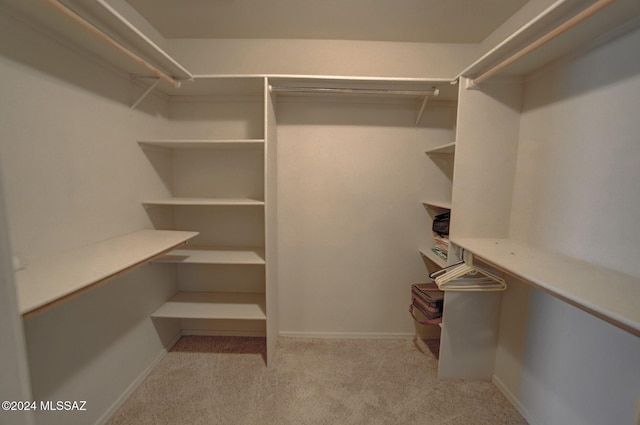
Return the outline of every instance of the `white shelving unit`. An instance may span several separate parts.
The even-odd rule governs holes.
[[[56,256],[40,260],[16,272],[16,281],[19,311],[27,317],[45,310],[93,288],[132,269],[145,264],[183,245],[198,234],[198,232],[150,230],[142,230],[66,252]]]
[[[452,142],[443,144],[427,150],[425,152],[434,163],[439,166],[448,179],[452,181],[453,177],[453,165],[455,154],[456,142]],[[436,215],[451,212],[452,204],[450,200],[436,199],[438,200],[427,200],[422,202],[425,208],[433,220]],[[447,266],[448,260],[439,256],[430,249],[422,249],[420,252],[422,256],[439,268],[443,268]]]
[[[266,247],[267,217],[267,196],[266,171],[268,166],[265,122],[255,122],[260,117],[265,120],[265,78],[206,78],[197,79],[194,84],[203,90],[180,95],[175,107],[178,114],[198,114],[194,124],[180,122],[178,132],[196,137],[138,140],[139,144],[171,192],[170,196],[142,200],[143,205],[161,228],[194,229],[201,233],[190,246],[158,258],[157,262],[173,264],[177,267],[178,292],[152,314],[152,318],[180,320],[182,333],[212,334],[267,335],[267,251]],[[268,344],[272,354],[276,344]]]

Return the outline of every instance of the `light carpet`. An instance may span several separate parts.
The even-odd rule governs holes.
[[[257,425],[353,424],[380,425],[527,425],[524,420],[492,383],[486,382],[437,379],[437,350],[430,342],[421,340],[364,340],[281,338],[272,368],[267,368],[264,361],[265,343],[264,338],[185,336],[179,341],[109,421],[107,425],[170,425]]]

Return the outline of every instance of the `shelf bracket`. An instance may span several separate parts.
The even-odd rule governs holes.
[[[130,109],[135,109],[138,104],[157,86],[160,82],[160,78],[155,78],[155,81],[130,107]]]
[[[418,126],[424,112],[429,97],[428,96],[424,96],[424,98],[422,102],[421,107],[418,114],[415,124],[415,126]]]

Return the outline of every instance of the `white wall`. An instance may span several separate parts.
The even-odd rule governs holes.
[[[640,91],[640,58],[634,54],[640,42],[640,30],[629,34],[583,56],[548,69],[526,82],[511,222],[511,236],[575,257],[636,276],[640,276],[636,266],[640,257],[640,227],[637,222],[640,198],[637,185],[640,180],[640,156],[638,106]],[[503,307],[503,327],[513,322],[527,327],[526,338],[511,332],[502,332],[495,374],[519,401],[532,424],[633,424],[640,388],[640,339],[552,297],[533,289],[529,297],[519,291],[505,299],[505,303],[519,303],[519,307]]]
[[[408,310],[411,283],[425,281],[427,272],[418,250],[429,248],[430,218],[420,202],[426,199],[446,199],[450,185],[445,175],[424,153],[425,149],[453,141],[454,105],[428,108],[418,128],[414,127],[418,104],[393,105],[288,101],[280,101],[277,106],[278,132],[278,253],[280,329],[283,334],[346,336],[408,336],[416,332]]]
[[[0,14],[0,65],[2,101],[0,105],[0,161],[5,189],[5,198],[13,252],[26,266],[38,258],[143,228],[151,228],[151,223],[140,203],[142,196],[164,196],[166,189],[136,143],[136,138],[160,136],[166,126],[167,104],[153,96],[147,98],[141,109],[132,111],[128,106],[142,90],[129,81],[61,46],[8,17]],[[94,424],[126,390],[129,385],[162,353],[163,345],[178,329],[156,329],[148,315],[175,290],[175,275],[163,265],[141,268],[25,322],[27,349],[34,400],[87,400],[88,411],[81,414],[38,413],[37,424]]]
[[[440,44],[377,42],[334,40],[219,40],[177,39],[167,41],[173,56],[194,74],[286,74],[335,75],[379,77],[451,78],[478,56],[478,46],[474,44]]]
[[[2,380],[0,380],[0,398],[4,401],[32,400],[23,325],[18,310],[12,263],[12,258],[9,241],[9,237],[4,204],[2,181],[0,173],[0,316],[0,337],[3,342],[0,346],[0,364]],[[2,423],[9,423],[9,418],[14,425],[33,425],[32,411],[17,411],[2,412]]]

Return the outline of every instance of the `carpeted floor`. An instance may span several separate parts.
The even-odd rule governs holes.
[[[273,367],[267,369],[264,362],[264,338],[208,337],[188,336],[181,339],[109,421],[107,425],[192,425],[205,424],[244,425],[367,424],[411,425],[527,425],[523,419],[492,383],[437,379],[437,348],[422,340],[358,340],[281,338]]]

